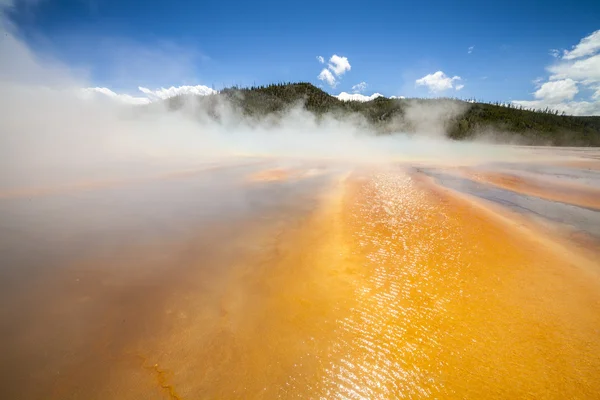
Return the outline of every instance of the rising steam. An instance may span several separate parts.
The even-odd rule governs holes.
[[[303,104],[297,104],[282,113],[258,119],[244,116],[222,98],[217,101],[218,118],[214,118],[215,109],[205,107],[193,97],[188,97],[185,106],[176,111],[170,110],[166,102],[158,101],[146,106],[126,105],[104,96],[91,96],[81,89],[94,85],[82,78],[85,74],[37,54],[22,41],[6,18],[1,18],[3,37],[0,43],[0,133],[0,189],[23,186],[53,184],[66,181],[109,178],[148,173],[156,169],[188,167],[192,165],[243,156],[293,157],[331,159],[358,162],[374,162],[422,159],[461,159],[482,154],[482,147],[474,144],[455,144],[444,139],[446,121],[465,111],[464,106],[455,102],[440,102],[435,106],[416,101],[407,108],[404,121],[397,124],[395,135],[377,136],[368,123],[359,115],[317,117],[304,109]],[[418,132],[407,136],[405,131]]]

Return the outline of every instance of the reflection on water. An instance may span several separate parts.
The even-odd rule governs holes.
[[[596,170],[583,168],[579,168],[541,164],[495,163],[491,163],[484,168],[492,171],[505,170],[527,175],[528,176],[536,176],[548,178],[552,178],[585,185],[596,188],[600,188],[600,170]]]
[[[502,205],[517,212],[534,214],[541,217],[570,226],[600,238],[600,210],[583,207],[556,201],[547,200],[537,197],[527,195],[476,182],[471,180],[448,174],[431,170],[425,170],[426,174],[435,178],[444,186],[488,200]]]
[[[87,191],[0,200],[0,235],[2,246],[0,332],[4,358],[0,397],[24,399],[98,399],[289,398],[355,399],[362,398],[594,398],[600,390],[600,341],[600,279],[597,271],[578,259],[554,252],[439,186],[401,168],[354,168],[296,163],[281,166],[274,162],[186,176]],[[522,212],[530,212],[599,235],[597,211],[519,194],[427,169],[443,186],[472,194]]]
[[[337,341],[332,348],[333,360],[322,380],[324,388],[323,397],[362,398],[430,397],[447,392],[443,380],[444,360],[435,353],[441,336],[448,334],[441,329],[446,317],[446,304],[461,294],[456,289],[456,277],[460,271],[460,264],[454,263],[461,255],[460,243],[453,240],[444,226],[433,234],[427,226],[439,218],[445,218],[444,214],[436,215],[434,208],[422,191],[417,190],[408,177],[388,174],[379,174],[356,194],[356,202],[352,209],[352,218],[360,227],[353,235],[361,265],[360,278],[355,281],[356,302],[349,316],[339,322],[340,337],[346,339]]]

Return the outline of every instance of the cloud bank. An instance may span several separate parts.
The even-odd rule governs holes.
[[[346,101],[356,101],[365,102],[370,101],[378,97],[383,97],[383,95],[379,93],[375,93],[369,96],[358,93],[355,93],[351,94],[346,92],[342,92],[336,96],[339,100]]]
[[[101,95],[126,104],[148,104],[154,101],[163,100],[181,95],[192,95],[205,96],[218,93],[218,91],[203,85],[198,85],[194,86],[182,86],[156,89],[152,90],[144,87],[140,87],[137,89],[146,96],[138,97],[127,94],[118,94],[108,88],[102,87],[93,87],[81,89],[85,97],[89,98],[96,95]]]
[[[180,95],[199,95],[204,96],[218,93],[213,89],[203,85],[197,85],[195,86],[185,86],[171,87],[167,89],[163,88],[153,90],[143,87],[139,87],[139,90],[143,93],[147,95],[149,99],[154,100],[165,99],[173,97]]]
[[[536,80],[536,91],[532,93],[535,100],[517,100],[512,103],[530,109],[550,109],[572,115],[600,115],[600,29],[583,38],[569,50],[562,50],[562,57],[559,49],[551,49],[550,54],[557,60],[546,68],[549,74],[545,82]]]

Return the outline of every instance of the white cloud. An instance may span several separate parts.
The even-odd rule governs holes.
[[[351,66],[349,62],[347,57],[342,57],[334,54],[329,61],[328,68],[338,77],[342,75],[347,71],[351,70]]]
[[[550,49],[548,54],[555,58],[561,57],[560,56],[560,51],[557,49]]]
[[[367,86],[368,86],[366,82],[363,81],[353,86],[352,87],[353,92],[356,93],[360,93],[366,90]]]
[[[195,86],[183,86],[157,89],[153,90],[142,87],[137,88],[146,96],[144,97],[137,97],[126,94],[120,94],[115,92],[110,89],[103,87],[92,87],[82,89],[82,93],[87,97],[94,96],[99,94],[124,103],[131,104],[147,104],[153,101],[162,100],[181,95],[197,95],[204,96],[218,93],[217,91],[202,85]]]
[[[388,98],[393,99],[405,99],[405,96],[391,96]]]
[[[567,79],[568,78],[578,81],[580,81],[585,84],[590,84],[596,82],[600,82],[600,53],[590,57],[577,60],[573,62],[560,62],[547,68],[552,75],[550,77],[551,80]]]
[[[348,71],[351,70],[351,66],[349,62],[347,57],[343,57],[333,54],[329,60],[327,67],[322,70],[318,76],[319,80],[327,82],[331,87],[336,87],[339,82],[338,82],[337,78],[339,78]],[[321,63],[324,63],[324,58],[321,56],[317,56],[317,60]]]
[[[415,81],[416,85],[420,86],[424,86],[428,87],[429,91],[433,93],[441,92],[455,87],[454,85],[455,81],[460,81],[461,79],[458,75],[451,78],[441,71],[438,71],[432,74],[429,74]],[[462,89],[465,85],[457,85],[456,90]]]
[[[364,95],[357,93],[351,94],[346,92],[342,92],[338,95],[334,97],[336,97],[340,100],[345,101],[357,101],[364,102],[372,100],[378,97],[382,97],[383,95],[379,93],[375,93],[369,96]]]
[[[146,97],[136,97],[126,94],[118,94],[111,90],[107,88],[103,87],[83,88],[81,93],[86,97],[92,97],[98,94],[100,94],[121,102],[129,104],[146,104],[150,103],[150,99]]]
[[[153,90],[143,87],[138,88],[142,93],[146,94],[149,98],[153,100],[158,99],[165,99],[176,96],[181,95],[197,95],[204,96],[218,93],[213,89],[203,85],[197,85],[195,86],[183,86],[166,88],[162,88]]]
[[[548,102],[560,102],[566,100],[572,100],[579,90],[575,81],[571,79],[564,79],[566,80],[553,81],[547,82],[541,85],[539,89],[534,93],[534,97],[540,100],[544,100]]]
[[[600,30],[597,30],[588,36],[584,38],[570,51],[565,50],[564,54],[563,59],[567,60],[571,60],[582,57],[591,55],[597,52],[600,48]]]
[[[455,89],[458,91],[462,89],[463,87],[464,89],[464,84],[459,84],[455,86]]]
[[[468,54],[471,54],[473,51],[475,46],[470,46],[468,49]]]
[[[543,79],[538,78],[533,82],[537,90],[533,93],[535,100],[517,100],[512,103],[528,108],[541,109],[548,108],[573,115],[600,115],[600,29],[590,35],[580,40],[580,42],[569,51],[565,51],[561,59],[559,50],[551,50],[551,54],[558,60],[546,68],[549,73],[548,82],[541,84]],[[584,99],[589,90],[594,91],[588,99]],[[575,101],[577,94],[581,97]]]
[[[572,101],[560,103],[550,103],[544,100],[534,100],[532,101],[513,101],[512,103],[523,107],[529,109],[542,110],[548,108],[559,111],[559,113],[565,112],[563,113],[570,115],[600,115],[600,101],[591,102],[587,101]]]
[[[327,82],[331,87],[333,87],[337,86],[337,82],[336,79],[332,73],[326,68],[324,68],[318,76],[319,80]]]

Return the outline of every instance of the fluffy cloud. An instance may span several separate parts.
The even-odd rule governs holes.
[[[347,57],[341,57],[334,54],[329,61],[328,68],[338,77],[342,75],[346,72],[351,70],[351,66],[349,62]]]
[[[319,80],[327,82],[331,87],[333,87],[337,86],[337,82],[336,79],[332,73],[326,68],[324,68],[318,76]]]
[[[590,35],[582,39],[573,49],[569,51],[565,50],[564,54],[563,59],[567,60],[571,60],[582,57],[592,55],[600,50],[600,29]]]
[[[153,100],[160,99],[165,99],[176,96],[181,95],[189,95],[187,94],[204,96],[218,93],[213,89],[203,85],[197,85],[195,86],[183,86],[166,88],[162,88],[153,90],[143,87],[138,88],[142,93],[146,94],[149,98]]]
[[[577,83],[571,79],[564,79],[566,80],[553,81],[547,82],[541,85],[541,86],[534,94],[535,98],[551,102],[552,101],[559,102],[565,100],[572,100],[579,90],[578,91]]]
[[[581,81],[585,84],[590,84],[596,82],[600,82],[600,54],[596,54],[596,55],[571,62],[567,61],[562,61],[547,68],[552,75],[550,77],[551,80],[565,79],[569,78],[574,80]]]
[[[337,79],[347,72],[347,71],[351,70],[351,66],[349,62],[347,57],[342,57],[335,54],[330,57],[327,67],[328,68],[324,68],[318,76],[319,80],[327,82],[331,87],[336,87],[338,83]],[[324,63],[324,58],[318,55],[317,59],[320,63]]]
[[[475,46],[470,46],[468,49],[468,54],[471,54],[473,51]]]
[[[382,97],[383,95],[379,93],[375,93],[370,96],[363,95],[358,93],[354,93],[352,94],[345,92],[341,92],[340,94],[336,96],[339,100],[344,101],[357,101],[364,102],[372,100],[378,97]]]
[[[353,92],[356,93],[360,93],[366,90],[367,86],[368,86],[366,82],[363,81],[353,86],[352,87]]]
[[[137,88],[146,96],[144,97],[137,97],[126,94],[120,94],[116,93],[110,89],[103,87],[95,87],[82,89],[83,97],[90,97],[100,95],[102,95],[121,102],[129,104],[147,104],[153,101],[168,99],[168,98],[180,95],[199,95],[204,96],[218,93],[217,91],[206,86],[200,85],[195,86],[183,86],[157,89],[153,90],[142,87]]]
[[[548,108],[573,115],[600,115],[600,30],[599,30],[584,38],[570,50],[565,50],[560,58],[560,51],[552,49],[550,54],[558,59],[547,68],[549,75],[546,82],[542,84],[542,80],[538,78],[535,82],[536,90],[533,94],[535,100],[517,100],[512,103],[528,108],[541,109]],[[594,91],[588,99],[582,98],[575,100],[576,95],[585,97],[590,91]]]
[[[429,91],[433,93],[438,93],[450,89],[454,88],[457,90],[463,89],[464,85],[457,84],[456,87],[454,86],[456,81],[460,81],[461,79],[458,75],[451,78],[441,71],[438,71],[432,74],[429,74],[415,81],[416,85],[420,86],[424,86],[428,87]]]

